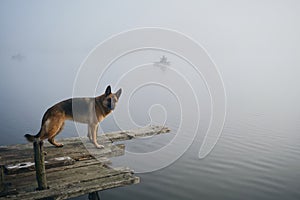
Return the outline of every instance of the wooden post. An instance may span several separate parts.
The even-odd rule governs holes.
[[[4,191],[5,187],[4,184],[4,168],[1,164],[0,167],[0,192]]]
[[[100,200],[100,198],[98,192],[91,192],[93,193],[89,193],[88,198],[90,200]]]
[[[33,143],[34,145],[34,154],[35,162],[36,178],[38,183],[38,187],[37,190],[41,190],[48,189],[46,178],[45,166],[44,157],[43,145],[43,141],[36,139],[37,140]]]

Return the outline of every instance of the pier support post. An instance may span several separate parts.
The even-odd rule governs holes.
[[[0,194],[3,190],[4,191],[5,188],[4,183],[4,168],[1,164],[0,166]]]
[[[43,146],[43,141],[41,141],[38,137],[34,143],[33,142],[34,150],[34,157],[35,163],[36,177],[38,184],[38,190],[43,190],[48,188],[47,184],[45,168],[45,164]]]
[[[98,192],[91,192],[93,193],[89,193],[88,198],[90,200],[100,200],[100,198]]]

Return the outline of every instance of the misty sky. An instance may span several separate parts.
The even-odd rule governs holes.
[[[39,127],[42,115],[47,108],[55,103],[72,95],[72,89],[77,70],[90,51],[98,44],[112,35],[130,29],[141,27],[158,27],[174,29],[186,34],[193,38],[205,48],[218,67],[225,83],[228,100],[228,112],[229,116],[251,113],[259,113],[267,116],[276,116],[274,123],[285,120],[291,125],[300,122],[300,93],[299,89],[300,63],[300,2],[296,0],[248,0],[212,0],[176,1],[172,0],[160,1],[70,1],[28,1],[0,0],[0,89],[1,93],[0,110],[0,144],[13,143],[7,136],[22,142],[24,132],[36,132]],[[100,94],[105,86],[100,86]]]

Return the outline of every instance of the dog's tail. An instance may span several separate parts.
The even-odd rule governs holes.
[[[40,137],[40,132],[36,135],[25,134],[24,137],[28,140],[26,141],[33,142],[38,138]]]

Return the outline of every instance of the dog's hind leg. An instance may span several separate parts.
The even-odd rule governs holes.
[[[63,124],[60,128],[56,134],[49,138],[48,139],[49,142],[53,145],[57,147],[63,147],[63,144],[62,143],[58,143],[54,140],[55,136],[59,134],[63,128],[64,122]]]
[[[43,127],[45,132],[45,133],[41,139],[45,139],[48,138],[48,141],[52,144],[57,147],[63,147],[63,144],[59,143],[58,143],[54,140],[55,136],[59,134],[63,128],[64,124],[64,119],[62,118],[51,118],[53,119],[48,119],[45,123],[45,127]]]
[[[50,138],[48,138],[48,141],[53,145],[57,147],[63,147],[63,144],[61,143],[57,143],[54,139],[54,137]]]

